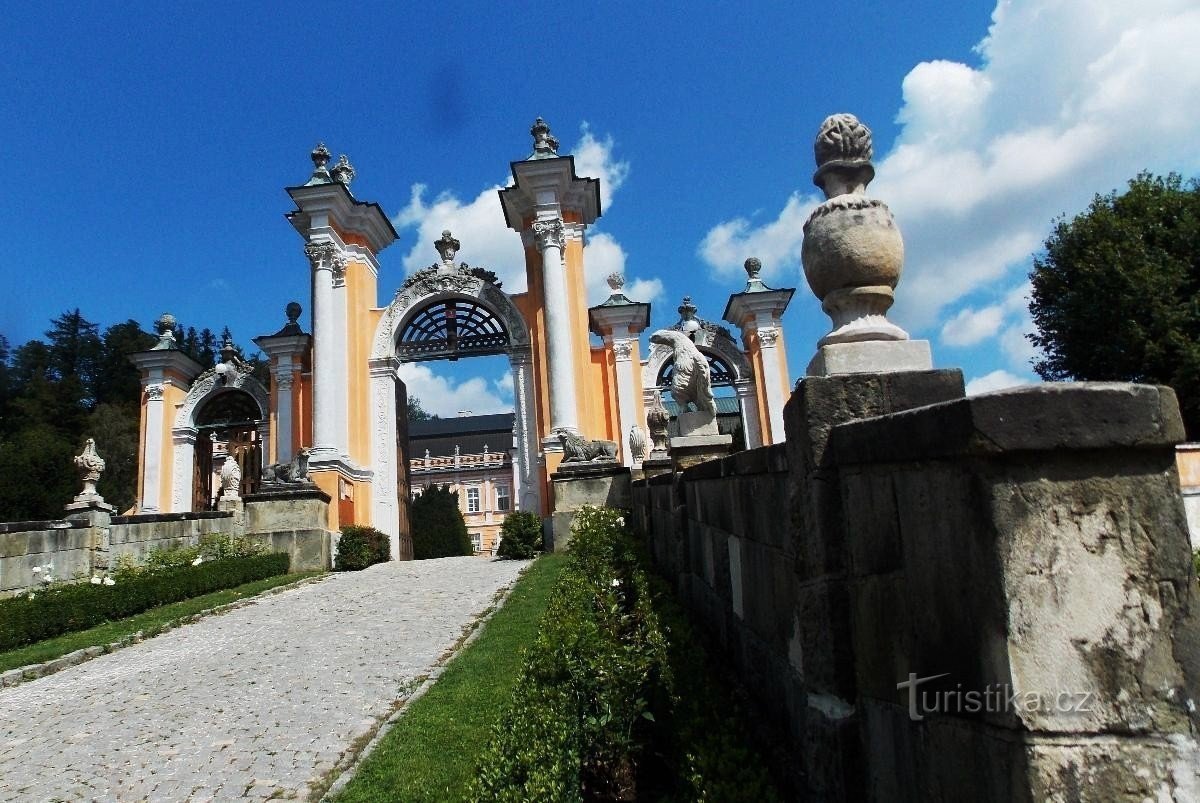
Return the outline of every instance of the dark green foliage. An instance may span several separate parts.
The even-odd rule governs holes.
[[[348,525],[341,528],[341,534],[333,567],[337,571],[354,571],[364,569],[371,565],[390,560],[390,544],[387,535],[376,529],[368,526]]]
[[[98,454],[107,462],[98,491],[121,512],[135,501],[140,389],[139,371],[127,360],[130,354],[150,348],[158,340],[132,320],[110,326],[102,333],[76,309],[54,319],[43,340],[32,340],[16,348],[0,335],[0,475],[9,481],[0,482],[0,521],[55,519],[81,487],[71,458],[80,452],[87,437],[94,437]],[[220,347],[211,331],[179,328],[180,347],[203,364],[211,367]],[[255,376],[266,383],[266,364],[257,353],[247,361],[255,367]]]
[[[770,801],[779,798],[756,754],[747,748],[745,732],[729,699],[708,668],[706,658],[665,586],[645,572],[646,558],[615,511],[588,508],[576,515],[568,565],[553,591],[515,688],[512,704],[479,760],[472,799],[493,801],[674,800]]]
[[[472,555],[474,552],[459,505],[458,493],[451,491],[449,485],[431,485],[413,500],[410,509],[410,520],[412,532],[414,560],[453,556]]]
[[[531,558],[543,548],[542,520],[534,513],[523,511],[511,513],[505,517],[501,530],[501,541],[496,555],[503,558],[524,559]]]
[[[1095,197],[1087,211],[1070,220],[1059,218],[1045,244],[1045,254],[1034,259],[1031,310],[1037,330],[1030,340],[1044,352],[1033,368],[1046,380],[1114,380],[1168,384],[1176,391],[1187,430],[1192,438],[1200,436],[1200,185],[1172,173],[1164,178],[1142,173],[1130,182],[1127,192]]]
[[[64,633],[85,629],[103,622],[129,616],[157,606],[182,600],[256,580],[288,573],[290,558],[285,552],[213,561],[155,572],[146,572],[123,577],[113,586],[79,583],[63,585],[0,601],[0,650],[10,649]]]
[[[439,416],[430,413],[424,409],[418,396],[413,395],[409,395],[407,401],[407,421],[425,421],[439,418]]]

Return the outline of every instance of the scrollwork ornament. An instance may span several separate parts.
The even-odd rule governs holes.
[[[617,360],[630,360],[633,349],[633,343],[629,340],[616,340],[613,344],[613,352]]]
[[[324,241],[326,242],[310,242],[305,245],[305,253],[313,269],[318,270],[324,267],[332,268],[331,260],[337,252],[336,245],[332,242]]]
[[[537,248],[541,251],[548,247],[562,248],[564,240],[564,225],[561,218],[556,218],[552,220],[535,221],[532,227]]]
[[[150,401],[161,401],[164,397],[165,390],[163,384],[159,383],[151,384],[146,386],[147,399]]]
[[[341,253],[337,253],[332,256],[331,265],[332,263],[333,287],[341,287],[345,285],[345,278],[348,261],[345,255]]]
[[[779,329],[774,327],[757,329],[757,335],[760,343],[763,347],[772,348],[775,346],[779,336]]]

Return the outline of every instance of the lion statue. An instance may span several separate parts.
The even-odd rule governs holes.
[[[697,411],[716,416],[716,407],[711,387],[711,379],[708,361],[691,340],[684,333],[674,330],[665,329],[654,332],[649,339],[651,343],[671,347],[674,353],[671,392],[672,397],[682,413],[687,410],[689,402],[693,404]]]
[[[306,447],[299,449],[290,463],[282,464],[272,464],[265,467],[262,474],[262,484],[267,485],[303,484],[309,482],[308,475],[308,467],[310,450]]]
[[[576,462],[594,462],[615,461],[617,447],[615,441],[605,440],[587,440],[570,432],[559,432],[558,436],[564,451],[563,463]]]

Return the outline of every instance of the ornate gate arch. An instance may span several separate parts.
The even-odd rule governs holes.
[[[392,302],[385,308],[373,338],[369,364],[372,409],[373,521],[392,537],[394,558],[398,548],[397,486],[401,467],[397,464],[396,393],[397,369],[401,363],[504,353],[509,358],[514,384],[514,414],[518,445],[518,488],[513,490],[523,510],[540,511],[540,488],[536,459],[538,448],[530,328],[509,296],[493,284],[472,274],[465,266],[455,266],[445,261],[412,275],[397,292]]]

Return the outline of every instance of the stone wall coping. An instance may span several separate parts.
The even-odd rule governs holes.
[[[242,499],[246,504],[275,501],[285,501],[311,499],[318,499],[326,503],[330,502],[331,498],[328,494],[316,487],[310,487],[294,490],[265,491],[246,495]],[[224,515],[233,515],[229,512]]]
[[[724,477],[735,477],[774,473],[785,473],[790,470],[785,443],[770,445],[741,451],[723,458],[711,460],[688,467],[678,474],[686,480],[713,479]],[[671,484],[676,475],[668,472],[636,480],[633,487],[645,487]]]
[[[85,528],[89,526],[86,520],[65,520],[22,521],[18,522],[0,522],[0,534],[41,531]]]
[[[842,465],[907,461],[963,455],[994,455],[1021,451],[1086,450],[1120,448],[1174,448],[1185,436],[1175,394],[1169,387],[1123,383],[1082,382],[1078,383],[1049,383],[972,396],[835,426],[830,437],[836,461]]]
[[[232,517],[233,513],[225,511],[203,511],[199,512],[158,513],[150,514],[142,514],[123,516],[114,516],[110,519],[113,525],[122,524],[158,523],[167,522],[212,519]]]

